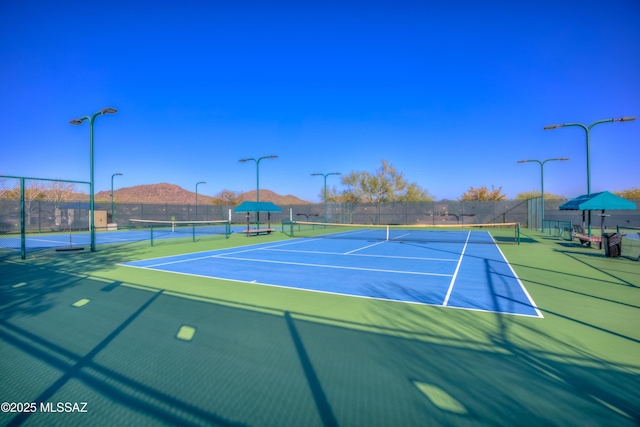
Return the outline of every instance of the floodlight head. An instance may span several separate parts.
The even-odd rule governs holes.
[[[554,160],[563,161],[567,161],[570,159],[568,158],[557,158]]]
[[[618,121],[623,122],[628,121],[632,121],[636,120],[636,116],[626,116],[616,119],[614,119],[614,121]]]
[[[239,162],[246,162],[250,160],[256,160],[252,158],[246,158],[244,159],[240,159]]]
[[[564,125],[562,124],[553,124],[551,125],[546,126],[542,129],[547,130],[553,130],[555,129],[564,127]]]
[[[271,155],[269,156],[264,157],[266,158],[276,158],[279,156],[275,155]]]
[[[530,161],[527,160],[520,160],[516,162],[519,164],[525,163]]]
[[[341,173],[337,172],[333,172],[325,174],[319,173],[312,173],[311,176],[322,176],[337,175],[341,175]]]
[[[119,111],[115,108],[111,107],[108,107],[101,110],[100,109],[100,114],[104,115],[107,114],[115,114]]]
[[[113,176],[121,176],[124,174],[120,173],[117,173],[113,174]]]
[[[76,118],[69,121],[69,124],[76,126],[81,125],[83,123],[84,119],[80,118]]]

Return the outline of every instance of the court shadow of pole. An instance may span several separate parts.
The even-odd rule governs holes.
[[[303,343],[301,337],[296,328],[294,320],[289,312],[285,312],[284,317],[295,347],[312,394],[319,414],[322,420],[324,426],[330,427],[334,426],[338,427],[338,423],[317,375]]]

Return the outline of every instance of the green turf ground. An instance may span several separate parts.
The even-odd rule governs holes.
[[[42,251],[23,261],[16,257],[4,257],[0,263],[0,402],[87,402],[86,413],[0,413],[0,425],[147,425],[358,426],[493,425],[632,426],[640,423],[640,263],[622,258],[605,258],[603,252],[522,229],[522,244],[499,246],[544,315],[544,319],[346,297],[122,267],[116,263],[287,238],[281,234],[179,243],[150,247],[148,242],[100,246],[97,253]]]

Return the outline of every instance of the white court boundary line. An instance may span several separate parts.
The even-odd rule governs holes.
[[[539,318],[544,318],[544,316],[535,303],[535,302],[528,292],[526,288],[522,282],[519,277],[513,269],[513,268],[506,258],[501,250],[496,243],[496,247],[500,253],[513,275],[514,278],[516,279],[522,290],[528,299],[532,307],[533,307]]]
[[[504,315],[510,315],[524,317],[537,317],[528,314],[514,313],[508,313],[499,311],[475,308],[468,307],[444,306],[441,304],[411,301],[360,295],[320,290],[303,288],[294,286],[288,286],[254,281],[249,281],[236,279],[192,273],[176,272],[168,270],[161,270],[153,268],[129,265],[122,264],[123,266],[164,273],[175,274],[209,279],[213,279],[245,284],[267,286],[288,290],[292,290],[350,297],[357,298],[390,302],[394,303],[436,307],[441,307],[449,309],[487,313],[492,313]]]
[[[199,254],[210,254],[210,255],[194,258],[183,259],[179,261],[187,261],[209,257],[219,256],[219,252],[232,251],[235,249],[246,248],[254,248],[250,250],[246,251],[266,249],[268,247],[273,247],[284,246],[299,243],[310,242],[313,240],[299,240],[301,241],[279,244],[271,244],[275,242],[261,243],[254,243],[249,245],[210,250],[206,250],[187,253],[174,255],[164,255],[166,256],[148,258],[143,260],[131,261],[124,263],[119,263],[116,265],[135,267],[141,267],[137,266],[129,265],[129,263],[158,260],[181,257],[186,257]],[[264,246],[262,247],[255,248],[257,246]]]
[[[226,255],[232,255],[240,253],[266,251],[273,251],[301,253],[307,253],[328,254],[368,257],[373,257],[399,259],[406,259],[454,262],[458,260],[433,258],[406,257],[382,255],[360,254],[353,254],[354,251],[360,250],[386,242],[386,241],[379,242],[354,250],[345,253],[341,252],[333,252],[311,251],[298,250],[276,249],[283,246],[287,246],[315,241],[311,239],[297,241],[263,246],[259,245],[266,245],[263,243],[238,248],[236,249],[248,248],[236,251],[231,248],[223,249],[212,251],[206,251],[193,253],[194,256],[199,253],[211,255],[198,256],[181,259],[155,264],[150,264],[146,266],[152,268],[158,266],[201,260],[201,259],[226,257]],[[182,255],[174,255],[156,258],[158,260],[163,259],[188,256],[192,254],[184,254]],[[270,262],[264,259],[263,262]],[[220,252],[216,253],[210,254],[213,252]],[[127,266],[127,264],[119,264]],[[439,275],[435,273],[432,275]],[[224,252],[230,250],[230,252]],[[231,257],[226,258],[233,259]],[[147,260],[153,260],[153,258]]]
[[[448,306],[448,301],[454,286],[462,260],[466,251],[471,232],[467,232],[467,237],[461,254],[458,260],[444,259],[434,259],[414,257],[402,257],[361,254],[290,250],[284,249],[273,249],[280,247],[301,244],[314,241],[314,239],[297,239],[292,242],[274,244],[270,243],[258,243],[240,247],[245,249],[238,251],[225,252],[235,248],[228,248],[196,252],[189,254],[164,256],[145,260],[162,259],[199,254],[209,254],[209,255],[143,266],[130,265],[125,263],[117,264],[123,266],[191,276],[216,279],[235,282],[271,286],[286,289],[292,289],[344,296],[428,306],[451,308],[461,310],[512,315],[524,317],[531,317],[544,318],[528,292],[497,244],[494,244],[535,311],[539,315],[535,316],[530,314],[514,313],[467,307]],[[204,259],[209,258],[225,258],[233,260],[282,264],[305,265],[315,267],[387,272],[392,273],[430,276],[452,277],[449,289],[443,303],[437,304],[408,301],[366,296],[335,292],[325,291],[251,281],[247,281],[207,275],[191,273],[176,272],[157,268],[159,266]],[[369,257],[393,258],[458,262],[454,275],[444,274],[373,269],[315,264],[294,263],[288,262],[251,259],[247,258],[225,257],[227,255],[232,255],[237,253],[256,252],[263,250],[268,250],[288,252],[299,252]]]

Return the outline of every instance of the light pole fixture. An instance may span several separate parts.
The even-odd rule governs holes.
[[[268,156],[264,156],[257,159],[251,158],[240,159],[239,162],[243,162],[254,161],[256,164],[256,202],[259,202],[259,167],[260,161],[264,159],[277,158],[277,155],[272,155]],[[256,223],[258,230],[260,225],[259,218],[259,212],[256,212]]]
[[[520,163],[519,164],[531,162],[535,162],[540,164],[541,170],[541,208],[542,214],[541,216],[542,232],[544,232],[544,164],[550,161],[568,161],[570,158],[551,158],[543,161],[537,160],[521,160],[516,163]]]
[[[323,192],[324,204],[324,210],[325,222],[326,222],[328,218],[327,211],[327,177],[331,175],[341,175],[341,173],[337,172],[331,172],[326,174],[320,173],[312,173],[311,176],[323,176],[324,180],[324,188]]]
[[[94,212],[94,124],[95,120],[98,116],[118,113],[117,109],[110,107],[102,109],[91,116],[85,116],[70,120],[69,123],[76,126],[80,125],[85,121],[89,121],[90,141],[90,219],[89,217],[90,225],[91,252],[95,252],[95,225],[94,221],[95,217]]]
[[[115,223],[115,217],[114,212],[115,214],[114,205],[114,186],[113,184],[115,175],[116,176],[121,176],[124,174],[120,173],[116,173],[112,175],[111,180],[111,195],[110,193],[111,201],[111,208],[112,222]]]
[[[580,127],[586,132],[586,158],[587,166],[586,164],[587,180],[587,195],[591,194],[590,162],[590,132],[593,127],[599,124],[617,122],[627,122],[636,120],[636,116],[624,116],[619,118],[612,118],[595,121],[589,125],[585,125],[581,123],[574,123],[554,124],[546,126],[542,129],[547,130],[554,130],[559,128],[575,126],[576,127]],[[591,236],[591,211],[588,211],[588,236]]]
[[[206,184],[206,182],[198,182],[196,185],[196,189],[195,193],[196,197],[195,206],[195,219],[197,222],[198,218],[198,214],[197,212],[198,206],[198,185],[202,184]]]

